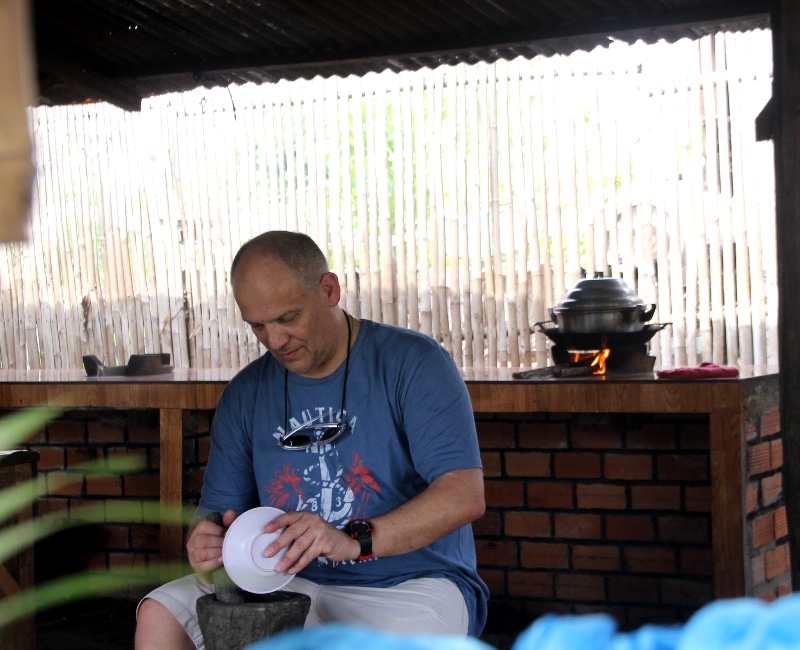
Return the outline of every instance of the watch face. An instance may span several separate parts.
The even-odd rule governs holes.
[[[359,535],[367,534],[372,531],[372,527],[370,523],[364,520],[352,520],[347,525],[347,529],[350,534]]]

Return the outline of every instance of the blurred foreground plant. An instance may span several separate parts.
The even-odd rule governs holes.
[[[49,581],[0,600],[0,628],[36,612],[74,600],[113,591],[120,588],[153,585],[186,574],[184,563],[172,563],[158,563],[140,571],[84,571]],[[23,549],[58,531],[87,524],[113,521],[117,523],[188,523],[193,513],[192,509],[149,501],[127,501],[119,503],[101,502],[72,508],[68,516],[63,513],[53,513],[0,528],[0,565]],[[107,460],[101,460],[83,464],[55,477],[39,476],[29,481],[0,491],[0,522],[5,522],[48,492],[48,480],[51,489],[58,489],[82,481],[85,477],[119,475],[140,471],[145,468],[145,457],[138,455],[130,455]],[[41,407],[19,411],[0,419],[0,452],[15,449],[61,413],[60,409]]]

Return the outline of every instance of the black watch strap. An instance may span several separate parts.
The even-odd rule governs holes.
[[[347,523],[345,527],[345,532],[353,539],[359,542],[360,546],[360,553],[357,559],[359,561],[363,561],[373,557],[372,542],[372,525],[368,520],[356,519]]]

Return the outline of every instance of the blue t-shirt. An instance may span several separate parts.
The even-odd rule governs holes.
[[[350,354],[345,413],[352,432],[331,444],[315,445],[303,451],[281,449],[276,442],[285,429],[285,369],[268,353],[244,368],[229,383],[219,400],[211,432],[212,447],[199,506],[201,512],[234,510],[240,513],[260,505],[289,511],[310,510],[340,529],[351,519],[372,519],[392,510],[424,491],[437,477],[455,470],[482,467],[474,420],[467,389],[450,355],[430,337],[405,329],[364,320]],[[485,625],[488,589],[477,573],[472,527],[468,524],[425,547],[406,554],[363,561],[334,562],[321,557],[311,562],[299,575],[318,583],[388,587],[418,577],[447,577],[460,586],[470,614],[470,634],[478,636]],[[288,373],[289,430],[309,421],[336,422],[340,416],[345,363],[332,374],[319,380]]]

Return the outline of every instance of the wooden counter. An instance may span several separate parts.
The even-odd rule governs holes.
[[[745,367],[737,379],[671,380],[657,379],[654,373],[632,376],[531,380],[516,380],[511,377],[512,369],[473,369],[462,372],[476,413],[647,413],[704,414],[709,416],[710,431],[712,547],[714,556],[714,591],[717,598],[742,596],[746,592],[741,570],[727,570],[745,563],[743,532],[744,511],[743,483],[746,442],[743,433],[746,405],[753,387],[769,378],[777,384],[777,367]],[[137,378],[123,377],[87,378],[82,371],[0,371],[0,408],[22,408],[46,404],[67,408],[157,409],[160,414],[160,496],[164,503],[182,503],[182,426],[184,410],[214,409],[224,387],[236,371],[232,370],[177,370],[170,374]],[[163,526],[161,534],[161,556],[168,561],[180,558],[182,551],[182,532],[179,526]]]

